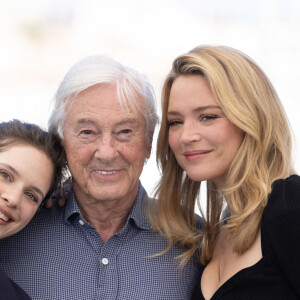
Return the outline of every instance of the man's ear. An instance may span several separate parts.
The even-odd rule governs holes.
[[[150,158],[152,148],[153,134],[151,134],[151,138],[148,142],[147,140],[147,143],[145,151],[145,158],[148,159]]]

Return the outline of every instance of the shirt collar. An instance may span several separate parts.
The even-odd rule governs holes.
[[[139,180],[138,193],[138,194],[130,214],[129,215],[128,220],[132,220],[135,224],[135,225],[141,229],[147,230],[151,230],[152,228],[147,216],[148,214],[148,210],[151,204],[151,200],[148,196],[145,190],[140,181]]]
[[[140,181],[139,180],[138,189],[138,193],[131,211],[128,217],[127,224],[132,220],[137,227],[144,230],[151,230],[152,227],[147,217],[149,205],[151,204],[151,200],[148,196],[145,190]],[[64,212],[64,221],[69,224],[78,214],[82,219],[82,216],[79,208],[75,198],[73,187],[72,187],[70,192],[70,196],[66,204]]]
[[[78,214],[81,218],[82,216],[75,198],[73,187],[72,185],[70,192],[70,196],[68,200],[67,201],[64,212],[64,216],[63,218],[66,223],[70,224],[73,218],[75,218]]]

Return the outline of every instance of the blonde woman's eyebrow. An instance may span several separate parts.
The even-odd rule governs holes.
[[[206,105],[208,106],[203,106],[195,108],[193,111],[194,112],[199,112],[204,111],[208,109],[216,109],[223,110],[219,107],[221,106],[213,105]],[[172,111],[172,110],[167,112],[167,116],[177,116],[182,114],[178,111]]]

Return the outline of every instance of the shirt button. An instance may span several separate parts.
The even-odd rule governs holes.
[[[102,264],[105,265],[107,265],[109,261],[108,260],[107,258],[103,258],[102,260]]]
[[[79,224],[82,225],[84,225],[84,221],[80,220],[79,219]]]

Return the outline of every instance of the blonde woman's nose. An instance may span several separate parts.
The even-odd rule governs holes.
[[[189,143],[198,141],[201,139],[201,135],[198,126],[196,126],[195,122],[191,121],[192,122],[185,122],[183,126],[182,133],[180,138],[180,142],[183,143]]]

